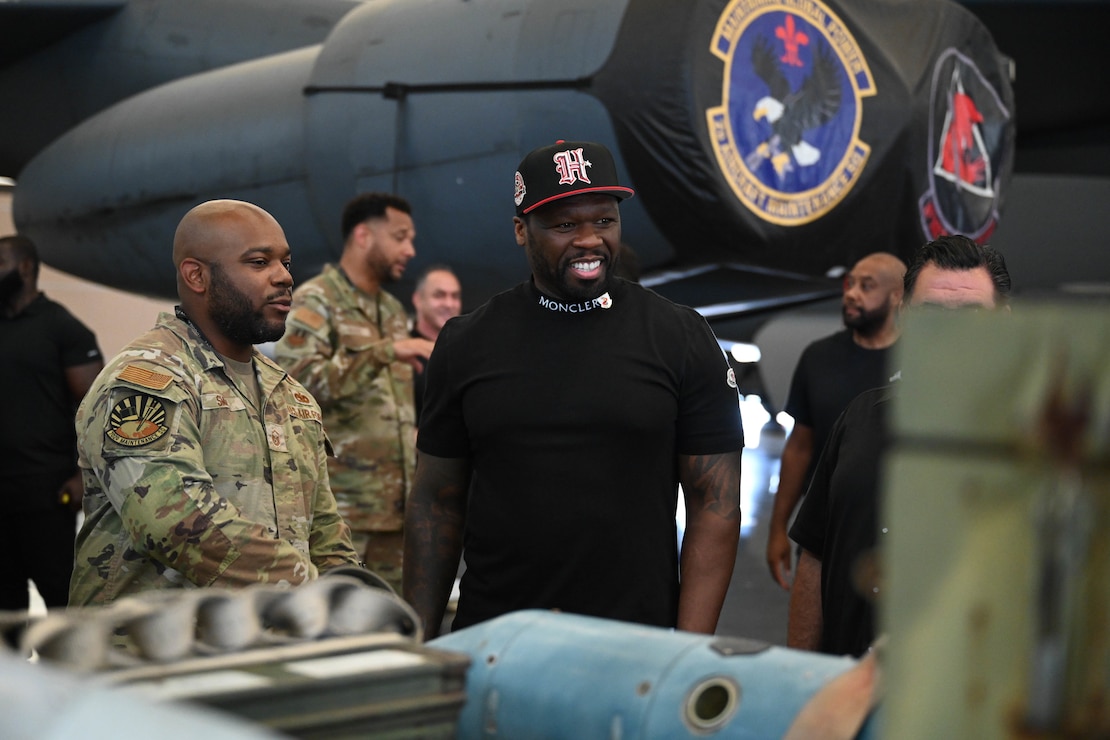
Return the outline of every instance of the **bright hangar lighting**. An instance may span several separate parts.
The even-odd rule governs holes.
[[[746,364],[758,363],[761,358],[761,351],[757,345],[749,343],[738,342],[733,344],[729,350],[730,355],[736,362]]]

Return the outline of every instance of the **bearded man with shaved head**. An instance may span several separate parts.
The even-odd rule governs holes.
[[[257,583],[298,585],[332,568],[360,563],[329,486],[326,467],[327,447],[319,404],[305,388],[252,346],[281,338],[291,303],[290,249],[280,224],[265,210],[243,201],[219,200],[199,204],[184,216],[174,237],[173,254],[180,303],[174,315],[162,313],[155,327],[125,347],[97,378],[77,413],[79,465],[83,476],[85,522],[78,536],[69,605],[96,605],[145,590],[208,587],[236,588]]]
[[[889,384],[895,371],[887,365],[900,332],[895,310],[902,297],[906,265],[892,253],[876,252],[861,258],[844,278],[842,297],[843,330],[813,342],[803,351],[793,375],[785,410],[795,421],[782,453],[778,490],[775,495],[766,551],[766,559],[773,578],[783,589],[789,589],[792,554],[787,532],[789,522],[805,491],[831,428],[847,404],[863,391]]]
[[[851,400],[832,427],[815,469],[808,490],[789,535],[801,550],[791,594],[787,634],[787,647],[857,657],[871,650],[880,626],[881,553],[889,526],[881,510],[881,466],[890,441],[891,410],[900,382],[865,391]],[[904,275],[898,314],[926,306],[977,311],[1008,310],[1011,281],[1003,254],[964,235],[946,235],[920,246]]]

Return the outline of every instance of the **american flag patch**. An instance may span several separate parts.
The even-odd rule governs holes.
[[[174,378],[172,376],[156,372],[134,365],[128,365],[118,374],[117,378],[131,383],[155,390],[163,390],[171,384]]]

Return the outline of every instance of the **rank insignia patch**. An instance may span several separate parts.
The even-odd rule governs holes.
[[[161,399],[143,394],[133,394],[123,398],[114,406],[110,415],[105,433],[110,440],[122,446],[133,447],[145,446],[162,438],[169,431],[166,409]]]

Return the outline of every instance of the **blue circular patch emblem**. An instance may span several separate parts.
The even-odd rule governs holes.
[[[812,222],[836,206],[853,188],[870,156],[870,147],[859,139],[862,116],[862,98],[876,94],[871,72],[854,37],[836,15],[818,0],[763,1],[759,0],[732,0],[719,18],[710,51],[725,62],[721,105],[707,110],[708,129],[719,166],[738,198],[762,220],[788,227]]]

